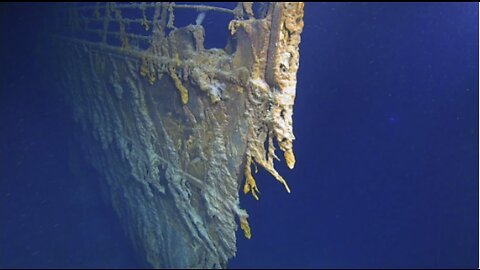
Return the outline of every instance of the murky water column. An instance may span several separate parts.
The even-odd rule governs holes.
[[[106,195],[139,255],[151,266],[157,268],[223,268],[236,253],[236,231],[239,224],[246,238],[252,237],[247,212],[238,205],[240,193],[250,193],[258,199],[258,187],[252,174],[252,168],[260,167],[265,169],[290,192],[287,182],[274,168],[275,142],[282,152],[287,166],[293,170],[295,163],[292,115],[296,88],[296,75],[299,63],[298,47],[303,26],[303,3],[281,3],[265,4],[239,3],[233,10],[205,5],[186,5],[169,3],[99,3],[95,4],[70,4],[56,8],[58,32],[52,37],[57,53],[57,66],[62,74],[62,88],[74,113],[73,117],[81,129],[78,140],[87,159],[105,177]],[[231,35],[225,49],[204,49],[205,30],[201,24],[206,11],[228,13],[233,17],[228,25]],[[192,19],[192,24],[181,28],[175,27],[175,11],[181,9],[195,9],[199,16]]]

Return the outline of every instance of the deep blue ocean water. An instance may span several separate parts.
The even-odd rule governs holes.
[[[283,163],[276,165],[293,190],[290,195],[267,173],[260,171],[256,178],[261,191],[260,202],[248,196],[242,196],[242,207],[249,211],[253,237],[248,241],[238,232],[238,255],[228,266],[234,268],[264,267],[269,268],[339,268],[440,267],[478,268],[479,114],[479,54],[478,3],[307,3],[305,7],[305,23],[300,50],[301,55],[294,116],[296,167],[290,172]],[[110,208],[102,202],[98,189],[96,172],[81,167],[82,175],[73,177],[68,152],[74,127],[63,98],[51,89],[55,74],[50,74],[44,63],[50,52],[39,51],[38,36],[44,29],[37,23],[45,6],[30,4],[0,4],[1,51],[0,106],[0,268],[64,268],[82,267],[117,268],[142,267]],[[221,46],[228,32],[207,15],[205,22],[207,47]]]

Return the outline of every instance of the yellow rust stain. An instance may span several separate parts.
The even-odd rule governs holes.
[[[244,187],[244,194],[248,194],[251,191],[253,197],[257,200],[259,200],[257,193],[260,193],[256,185],[255,179],[253,177],[251,171],[252,157],[249,155],[247,155],[247,160],[245,170],[245,175],[246,179]]]
[[[184,86],[176,73],[174,68],[170,67],[169,68],[169,73],[176,87],[180,94],[181,98],[182,104],[186,105],[188,102],[188,91],[186,87]]]
[[[293,151],[293,149],[290,149],[284,152],[284,157],[286,161],[286,163],[289,169],[293,169],[295,165],[295,157]]]
[[[246,217],[240,217],[240,224],[242,231],[243,229],[244,235],[247,239],[251,239],[251,230],[248,222]]]

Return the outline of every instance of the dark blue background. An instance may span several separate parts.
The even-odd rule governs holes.
[[[256,177],[261,193],[260,202],[242,195],[242,207],[249,211],[253,237],[250,241],[238,234],[238,256],[228,265],[233,268],[248,267],[361,267],[478,267],[478,122],[478,3],[406,3],[402,4],[362,3],[307,3],[305,7],[305,27],[302,35],[301,58],[294,115],[296,167],[290,172],[282,162],[276,165],[292,187],[292,194],[287,194],[279,183],[262,170]],[[69,139],[74,130],[61,96],[51,90],[51,78],[42,76],[44,67],[34,50],[38,26],[34,22],[42,15],[35,6],[0,7],[2,33],[0,108],[0,177],[0,267],[141,267],[110,209],[100,201],[96,184],[98,176],[92,170],[74,178],[67,163]],[[215,18],[207,15],[204,24],[207,29],[207,47],[222,46],[227,34],[226,25],[213,23]]]

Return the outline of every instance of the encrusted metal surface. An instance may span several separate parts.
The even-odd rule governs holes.
[[[59,32],[54,38],[64,77],[64,89],[82,131],[79,137],[86,155],[93,165],[105,178],[109,198],[123,225],[139,254],[153,267],[186,268],[215,268],[226,267],[228,260],[236,254],[235,232],[239,223],[247,238],[251,237],[247,212],[239,207],[239,191],[245,177],[243,190],[258,199],[258,189],[251,172],[251,164],[258,164],[269,172],[290,191],[286,182],[273,166],[275,155],[274,140],[283,152],[288,168],[294,168],[292,117],[299,56],[298,47],[303,26],[303,3],[274,3],[256,7],[250,3],[241,3],[231,9],[199,5],[187,6],[170,3],[151,3],[127,4],[101,3],[103,4],[69,5],[58,9]],[[231,36],[226,49],[205,49],[202,21],[206,12],[224,12],[233,16],[229,26]],[[180,28],[175,28],[175,9],[194,8],[199,14],[194,24]]]

